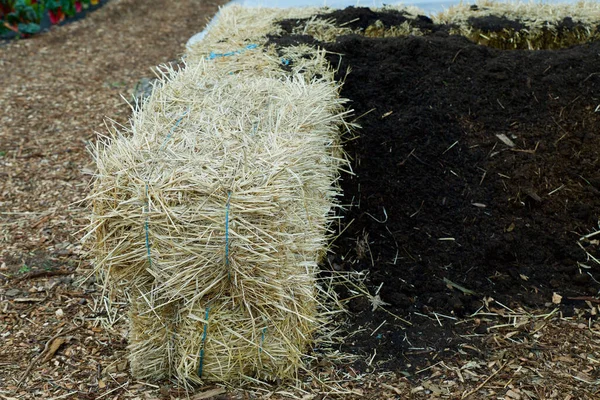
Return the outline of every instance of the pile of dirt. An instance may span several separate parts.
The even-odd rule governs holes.
[[[399,26],[406,23],[424,32],[433,32],[442,29],[446,29],[445,26],[434,24],[431,18],[423,15],[414,15],[402,10],[391,9],[385,12],[377,11],[362,7],[348,7],[344,9],[338,9],[328,13],[317,15],[314,18],[318,20],[332,22],[334,26],[342,27],[354,30],[365,30],[369,27],[378,24],[388,28],[395,26]],[[305,26],[310,19],[290,19],[279,22],[280,27],[286,34],[291,35],[300,28]]]
[[[363,299],[350,302],[353,335],[345,347],[363,354],[382,354],[387,367],[416,368],[430,362],[431,355],[446,351],[455,355],[457,344],[477,340],[473,335],[485,332],[486,325],[479,320],[464,319],[482,307],[484,299],[493,298],[507,308],[545,309],[553,306],[552,293],[563,295],[560,310],[569,315],[600,290],[595,263],[585,252],[600,257],[597,241],[578,239],[597,228],[600,206],[600,119],[596,108],[600,102],[600,76],[597,71],[600,54],[600,42],[551,51],[505,51],[477,45],[463,37],[448,35],[445,28],[432,26],[430,35],[372,39],[361,35],[340,36],[335,43],[318,43],[330,52],[331,65],[340,65],[338,78],[345,81],[341,95],[349,99],[361,126],[358,139],[346,143],[356,176],[343,176],[344,203],[349,206],[344,215],[343,232],[334,244],[335,257],[330,259],[331,264],[345,270],[369,270],[368,286],[373,294],[378,293],[387,310],[413,323],[409,327]],[[336,21],[361,21],[360,9],[336,11]],[[276,44],[307,39],[284,37],[271,39]],[[378,19],[399,17],[395,13]]]

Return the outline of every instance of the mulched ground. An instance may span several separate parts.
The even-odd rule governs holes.
[[[463,37],[449,36],[446,27],[437,26],[423,16],[412,24],[430,32],[424,36],[396,38],[370,38],[359,35],[341,36],[333,43],[317,43],[330,51],[331,65],[340,66],[338,79],[345,81],[340,95],[349,99],[361,128],[356,139],[346,143],[355,176],[343,176],[344,204],[351,205],[344,215],[347,226],[334,244],[336,256],[331,262],[344,270],[369,271],[368,283],[372,294],[378,293],[387,310],[413,323],[411,327],[376,309],[364,298],[351,302],[353,338],[343,348],[367,355],[376,352],[384,367],[414,372],[431,364],[431,360],[455,356],[462,345],[481,342],[477,334],[486,332],[487,324],[469,317],[494,298],[496,308],[522,308],[547,312],[557,306],[552,301],[554,292],[563,297],[558,309],[568,317],[578,308],[589,308],[584,301],[598,302],[598,266],[586,252],[600,259],[598,241],[578,239],[599,229],[600,191],[600,76],[598,70],[600,42],[550,51],[504,51],[476,45]],[[366,29],[378,20],[389,26],[407,21],[402,13],[377,14],[365,9],[351,8],[323,16],[347,27]],[[305,36],[272,38],[278,45],[315,40]],[[287,32],[304,21],[289,20],[281,24]],[[496,29],[482,18],[480,29]]]
[[[598,76],[593,68],[600,52],[596,43],[552,52],[504,52],[474,45],[462,38],[450,37],[424,17],[419,22],[432,31],[431,36],[375,40],[353,35],[323,46],[342,54],[342,71],[352,66],[341,95],[350,99],[362,128],[358,139],[346,144],[357,177],[343,177],[348,227],[334,245],[337,256],[329,261],[337,268],[369,271],[367,286],[387,304],[374,310],[366,298],[351,301],[352,335],[342,348],[365,356],[354,366],[321,362],[322,376],[342,378],[356,398],[425,398],[598,399],[600,353],[596,267],[577,244],[580,236],[598,228]],[[150,75],[150,67],[177,59],[185,43],[216,10],[217,4],[203,1],[113,0],[85,19],[35,37],[0,47],[0,106],[0,278],[0,399],[126,399],[165,399],[189,397],[168,382],[140,382],[131,377],[125,357],[124,305],[116,303],[110,316],[102,307],[100,291],[92,281],[79,285],[89,268],[79,244],[86,211],[77,203],[85,196],[93,164],[84,146],[103,130],[105,115],[125,124],[131,111],[119,94],[129,97],[139,79]],[[289,394],[272,395],[271,388],[243,392],[201,387],[195,398],[290,398]],[[371,14],[353,9],[332,16],[359,27],[374,22]],[[580,241],[585,250],[598,257],[598,242]],[[297,397],[316,398],[328,390],[314,383],[315,394],[297,393]],[[553,292],[564,296],[556,312],[551,305]],[[404,17],[395,13],[390,22]]]
[[[105,330],[99,321],[112,318],[103,313],[98,290],[93,283],[79,284],[90,264],[83,258],[79,241],[87,212],[79,203],[85,196],[94,166],[85,144],[95,140],[97,132],[106,132],[104,118],[109,117],[122,124],[126,124],[131,111],[121,94],[129,101],[138,79],[153,75],[151,68],[179,58],[188,39],[204,27],[223,1],[112,0],[82,20],[63,26],[51,28],[49,32],[0,46],[0,107],[2,111],[0,118],[0,399],[15,398],[48,399],[63,395],[67,398],[95,398],[103,394],[108,398],[137,392],[122,358],[126,343],[121,336],[122,326],[115,331]],[[157,391],[158,386],[140,385],[141,389]],[[31,364],[26,380],[19,384],[24,373]]]

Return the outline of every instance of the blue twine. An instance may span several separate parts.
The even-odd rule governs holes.
[[[170,130],[169,134],[166,136],[160,148],[160,151],[164,150],[164,148],[167,142],[171,137],[174,131],[183,119],[185,115],[189,112],[189,106],[188,108],[175,123]]]
[[[228,191],[228,196],[226,205],[225,226],[225,264],[228,272],[228,276],[229,280],[231,280],[231,276],[229,266],[230,266],[229,261],[229,215],[230,205],[231,191]]]
[[[169,327],[172,329],[172,334],[170,335],[169,342],[169,348],[170,352],[169,359],[169,363],[170,365],[174,362],[172,360],[173,354],[175,350],[175,343],[177,331],[177,326],[178,318],[177,313],[174,313],[174,317],[172,322]]]
[[[209,307],[206,308],[205,316],[205,320],[206,322],[204,323],[202,339],[200,352],[199,355],[199,364],[197,373],[199,377],[202,377],[203,366],[204,350],[205,342],[207,334],[207,329],[209,314]]]
[[[262,349],[264,341],[265,335],[267,328],[266,326],[265,328],[263,328],[261,337],[261,341],[259,349],[259,354],[261,354],[263,349]]]
[[[285,58],[281,58],[281,63],[286,66],[288,66],[290,64],[290,60]]]
[[[152,265],[151,252],[149,238],[149,218],[150,217],[146,216],[145,223],[145,241],[146,243],[147,255],[150,268]],[[150,212],[149,211],[149,206],[148,187],[148,183],[146,183],[145,191],[146,199],[146,213]]]
[[[211,51],[210,55],[206,59],[211,60],[221,57],[226,57],[241,54],[245,52],[247,50],[252,50],[257,48],[259,46],[256,44],[250,44],[239,50],[231,51],[224,53],[216,53]]]

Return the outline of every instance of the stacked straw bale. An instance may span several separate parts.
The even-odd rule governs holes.
[[[178,303],[167,304],[159,295],[152,279],[137,279],[130,282],[127,288],[130,306],[129,311],[130,330],[129,335],[130,364],[132,370],[139,379],[162,379],[170,377],[174,372],[171,363],[174,357],[175,345],[174,341],[176,332]]]
[[[474,6],[466,3],[454,6],[439,14],[434,19],[435,23],[452,25],[451,33],[462,35],[480,44],[502,49],[527,49],[531,50],[546,49],[556,49],[584,43],[599,39],[600,4],[595,1],[582,1],[572,4],[545,4],[537,2],[528,2],[516,1],[498,2],[490,0],[478,0]],[[494,17],[500,21],[511,21],[522,26],[518,29],[508,26],[493,30],[483,30],[474,23],[475,19]]]
[[[339,89],[322,51],[303,45],[287,49],[283,57],[265,46],[267,33],[275,30],[275,20],[292,11],[255,11],[232,6],[225,9],[205,40],[189,51],[183,70],[163,69],[161,81],[143,107],[134,112],[131,129],[116,129],[94,148],[98,171],[90,198],[92,212],[89,234],[96,267],[110,288],[127,291],[130,302],[129,362],[136,378],[159,379],[174,376],[184,383],[201,383],[207,380],[234,383],[256,379],[295,379],[309,350],[328,321],[327,293],[318,283],[318,264],[326,251],[339,190],[336,184],[340,169],[347,165],[340,144],[340,128],[346,128],[344,100],[339,98]],[[301,16],[312,11],[303,10],[296,13]]]

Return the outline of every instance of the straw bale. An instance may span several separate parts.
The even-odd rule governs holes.
[[[174,372],[172,368],[174,358],[178,303],[167,303],[160,297],[152,279],[140,279],[136,282],[130,282],[128,289],[128,294],[130,306],[128,311],[129,329],[129,362],[133,375],[140,379],[165,379],[171,376]]]
[[[346,129],[344,101],[323,52],[305,45],[286,49],[282,54],[289,66],[282,69],[282,56],[272,48],[264,48],[266,29],[272,29],[272,21],[262,25],[247,12],[223,13],[202,46],[194,45],[183,69],[162,68],[159,83],[141,108],[135,108],[130,128],[116,127],[93,149],[98,171],[90,197],[92,213],[88,236],[97,269],[112,288],[128,290],[131,304],[129,344],[131,369],[137,378],[154,379],[175,376],[184,383],[208,380],[234,382],[246,379],[294,379],[302,365],[302,357],[316,340],[316,333],[322,329],[330,312],[323,304],[322,294],[317,286],[318,264],[326,251],[337,204],[339,171],[347,165],[340,143],[340,128]],[[215,34],[224,34],[223,24],[228,25],[228,40],[217,40]],[[200,346],[204,351],[202,374],[198,373]],[[243,30],[239,21],[260,28]],[[235,18],[237,25],[231,25],[228,18]],[[205,309],[211,310],[206,324]],[[208,335],[202,340],[204,325]]]
[[[220,10],[217,23],[210,28],[202,42],[190,45],[185,57],[189,60],[196,60],[210,56],[211,51],[226,52],[236,48],[242,48],[249,43],[266,44],[269,35],[279,35],[283,33],[277,22],[287,19],[304,20],[302,24],[292,30],[292,34],[299,35],[309,35],[320,41],[330,42],[340,35],[359,34],[374,37],[391,37],[411,35],[422,35],[421,30],[411,24],[411,20],[417,20],[422,13],[418,8],[410,6],[386,6],[382,8],[370,8],[374,11],[401,11],[408,20],[397,26],[383,27],[380,21],[365,29],[354,29],[338,24],[332,19],[323,18],[324,14],[330,13],[333,9],[304,7],[300,8],[264,8],[258,7],[246,8],[237,4],[232,4]],[[319,50],[312,46],[313,52]],[[300,57],[297,62],[303,62]]]
[[[202,41],[191,45],[185,56],[189,63],[193,63],[210,56],[211,53],[226,53],[236,49],[241,49],[251,43],[262,46],[267,42],[269,34],[275,35],[281,33],[281,28],[277,25],[277,21],[285,19],[296,18],[301,19],[325,12],[327,10],[309,7],[297,8],[271,8],[253,7],[247,8],[237,4],[232,4],[223,8],[219,12],[217,22],[210,28]],[[236,64],[230,59],[222,59],[223,63]],[[278,62],[270,65],[277,66]]]
[[[293,29],[292,34],[299,35],[309,35],[317,40],[327,42],[334,42],[338,36],[352,34],[357,32],[356,30],[347,27],[337,26],[334,19],[323,19],[318,15],[314,15],[309,18],[301,25]]]
[[[202,383],[203,380],[213,380],[237,383],[246,378],[273,380],[282,377],[296,377],[307,347],[313,343],[313,337],[319,325],[315,319],[317,312],[314,297],[298,294],[296,301],[269,304],[258,306],[248,304],[244,306],[234,305],[230,302],[217,299],[204,306],[198,305],[181,309],[181,323],[178,327],[177,367],[178,379],[183,382]]]
[[[448,24],[452,26],[451,33],[466,36],[477,43],[503,49],[555,49],[588,42],[600,38],[598,23],[600,19],[600,5],[594,1],[582,1],[572,4],[552,4],[533,2],[510,1],[506,2],[497,2],[489,0],[481,0],[476,2],[475,7],[465,3],[454,6],[434,17],[434,22],[442,24]],[[483,30],[473,26],[473,18],[483,18],[492,16],[518,22],[524,26],[520,29],[507,27],[496,31]]]
[[[292,30],[292,34],[297,35],[309,35],[319,41],[326,42],[334,42],[338,36],[353,34],[363,35],[369,37],[398,37],[412,35],[417,35],[421,36],[425,33],[417,27],[412,25],[410,21],[406,21],[401,24],[387,27],[379,20],[364,29],[360,28],[354,29],[339,25],[332,19],[324,19],[317,15],[313,15],[302,24]],[[406,13],[406,17],[413,20],[417,17]],[[392,8],[387,8],[382,10],[384,11]],[[406,12],[404,8],[402,11]]]
[[[97,239],[105,257],[97,263],[119,279],[132,279],[148,271],[176,296],[194,302],[210,291],[223,292],[228,288],[230,296],[251,299],[263,296],[264,288],[272,286],[273,296],[278,289],[270,283],[285,280],[287,285],[295,285],[297,265],[312,274],[327,243],[327,228],[337,191],[334,187],[339,167],[344,161],[340,156],[338,125],[342,123],[343,102],[339,99],[336,86],[324,81],[314,81],[308,85],[300,76],[283,79],[260,77],[240,80],[238,75],[224,74],[207,60],[176,73],[147,103],[143,112],[135,114],[132,137],[119,137],[99,151],[99,174],[94,201]]]

